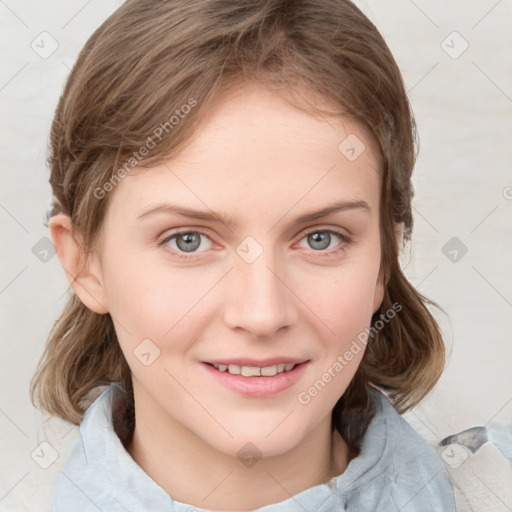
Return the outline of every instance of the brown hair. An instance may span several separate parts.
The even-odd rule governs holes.
[[[440,377],[444,364],[444,345],[439,328],[426,306],[432,303],[413,288],[400,269],[394,231],[396,224],[404,223],[404,238],[409,241],[413,224],[411,207],[413,193],[411,178],[416,156],[416,129],[399,69],[388,47],[374,25],[349,0],[183,0],[167,1],[133,0],[126,2],[97,29],[84,46],[70,74],[57,107],[50,134],[50,181],[58,210],[70,216],[74,232],[84,254],[94,249],[108,203],[107,183],[116,184],[126,166],[161,126],[166,134],[137,166],[152,166],[173,155],[183,148],[218,95],[232,85],[254,81],[284,93],[283,98],[312,115],[349,116],[365,128],[375,142],[381,162],[381,200],[380,223],[382,251],[381,267],[387,287],[381,309],[372,317],[372,327],[382,314],[400,303],[402,311],[373,335],[355,377],[333,411],[333,423],[352,446],[357,447],[373,413],[370,386],[384,389],[400,413],[423,399]],[[94,387],[117,381],[126,392],[115,413],[116,430],[124,444],[129,441],[133,427],[134,413],[131,373],[119,345],[110,314],[100,315],[90,310],[73,294],[52,330],[29,390],[47,412],[79,425],[85,409],[83,400]],[[308,102],[316,95],[333,108],[326,112]],[[179,122],[168,121],[175,113]]]

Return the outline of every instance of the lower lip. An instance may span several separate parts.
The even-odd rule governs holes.
[[[289,388],[298,382],[304,373],[308,362],[306,361],[295,366],[292,370],[277,374],[271,377],[256,376],[246,377],[239,375],[233,375],[227,372],[223,372],[206,363],[201,364],[212,376],[218,382],[228,388],[244,395],[259,398],[269,397],[277,394]]]

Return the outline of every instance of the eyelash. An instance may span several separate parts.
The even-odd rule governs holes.
[[[352,243],[352,238],[343,232],[333,228],[312,228],[305,231],[297,243],[312,233],[328,233],[337,235],[341,240],[341,242],[337,248],[329,251],[321,250],[316,251],[312,249],[310,251],[321,257],[330,257],[335,256],[344,249],[344,248]],[[182,234],[197,233],[210,239],[210,236],[205,232],[200,229],[189,229],[185,230],[177,231],[165,237],[158,245],[162,246],[166,244],[174,238]],[[190,261],[198,258],[201,256],[193,256],[194,252],[188,253],[191,255],[184,255],[185,253],[178,252],[173,249],[171,249],[173,253],[173,257],[184,260],[188,260]]]

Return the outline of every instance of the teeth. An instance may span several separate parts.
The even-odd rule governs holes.
[[[241,375],[246,376],[244,377],[256,376],[260,376],[261,374],[261,370],[259,367],[241,366]]]
[[[236,375],[239,375],[241,372],[241,367],[238,365],[237,365],[232,364],[228,365],[228,373]]]
[[[224,372],[226,371],[233,375],[241,375],[245,377],[260,376],[274,376],[283,372],[292,370],[296,365],[292,363],[281,364],[265,367],[244,366],[233,364],[227,365],[223,364],[215,365],[213,366],[220,371]]]
[[[278,373],[278,369],[276,365],[273,366],[261,368],[261,375],[264,376],[274,376]]]

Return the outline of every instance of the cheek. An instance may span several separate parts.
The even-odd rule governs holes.
[[[343,265],[335,269],[323,269],[312,274],[304,274],[299,281],[300,286],[298,295],[303,301],[325,324],[326,328],[345,338],[349,335],[354,334],[354,330],[363,329],[369,325],[373,311],[374,299],[377,285],[378,269],[374,263],[366,265],[360,263]]]
[[[108,283],[109,303],[116,330],[119,343],[126,360],[135,378],[149,389],[167,389],[174,396],[180,396],[180,387],[171,376],[180,374],[182,359],[188,355],[195,345],[196,340],[201,338],[201,333],[207,328],[206,319],[211,317],[206,309],[212,306],[204,298],[216,281],[211,275],[198,276],[196,272],[193,279],[187,269],[164,267],[153,264],[146,267],[140,272],[133,272],[127,280],[124,274],[114,272]],[[181,375],[180,382],[185,379]]]
[[[208,302],[203,300],[218,280],[218,276],[214,275],[211,270],[206,267],[202,270],[172,266],[161,262],[149,261],[139,257],[128,258],[125,254],[124,258],[114,256],[104,266],[106,278],[104,284],[111,315],[114,319],[120,342],[134,346],[144,338],[154,339],[162,349],[171,347],[175,349],[191,340],[195,331],[200,325],[200,319],[205,316],[205,312]]]
[[[350,384],[364,355],[368,330],[370,326],[378,271],[370,265],[347,265],[336,270],[335,275],[318,280],[318,274],[303,285],[302,292],[306,298],[304,301],[314,314],[309,315],[313,333],[323,333],[318,339],[317,363],[297,396],[297,400],[304,413],[312,418],[324,416],[326,411],[331,410]]]

